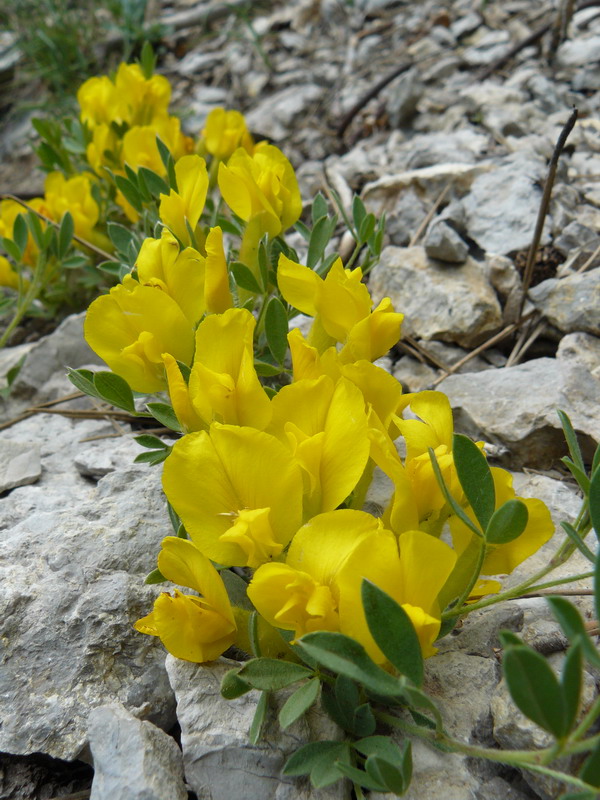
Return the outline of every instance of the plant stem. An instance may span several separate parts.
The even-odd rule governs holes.
[[[472,577],[459,598],[453,611],[460,615],[464,606],[480,575],[486,553],[486,540],[482,538],[480,541],[480,546],[478,558]]]
[[[596,720],[600,712],[600,695],[594,702],[577,727],[573,732],[570,738],[575,741],[579,741],[585,734]],[[595,739],[600,738],[600,734],[593,738]]]

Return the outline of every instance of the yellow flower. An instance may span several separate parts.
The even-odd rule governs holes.
[[[189,393],[194,410],[207,428],[212,420],[229,424],[243,425],[259,429],[265,429],[271,418],[270,402],[259,380],[254,367],[253,335],[256,322],[251,313],[245,309],[232,308],[221,314],[209,315],[200,324],[196,333],[196,352],[189,380]]]
[[[399,340],[403,315],[394,311],[390,301],[387,297],[371,312],[372,301],[367,288],[362,282],[362,270],[358,268],[353,270],[345,270],[339,257],[332,265],[325,279],[309,268],[294,262],[281,253],[278,268],[278,283],[280,291],[288,303],[303,313],[315,318],[307,341],[321,354],[336,342],[345,343],[339,356],[342,364],[365,359],[372,361],[384,354]]]
[[[336,631],[341,629],[338,609],[339,599],[335,578],[353,549],[359,541],[378,531],[382,527],[376,518],[361,511],[345,509],[317,515],[299,529],[291,543],[285,564],[265,564],[257,570],[247,590],[248,596],[259,613],[273,626],[285,630],[293,631],[296,639],[308,632],[323,630]]]
[[[209,432],[203,431],[188,434],[177,442],[165,462],[163,474],[163,486],[167,497],[181,519],[195,545],[212,560],[225,565],[256,567],[279,557],[300,525],[302,512],[302,479],[297,466],[284,446],[272,436],[251,428],[213,423]]]
[[[99,219],[99,208],[92,194],[92,179],[87,175],[82,174],[67,179],[59,172],[48,173],[45,183],[45,194],[44,203],[48,216],[58,222],[68,210],[73,218],[75,234],[85,240],[102,248],[112,250],[112,245],[109,239],[95,228]]]
[[[97,298],[88,309],[84,329],[85,338],[89,345],[108,365],[114,372],[124,378],[134,391],[151,393],[163,390],[166,386],[162,356],[166,352],[172,354],[174,358],[187,364],[191,363],[194,346],[194,331],[177,302],[159,288],[142,285],[126,274],[122,284],[113,287],[109,294]]]
[[[554,532],[554,526],[549,511],[542,501],[538,499],[517,497],[512,485],[512,476],[506,470],[491,467],[496,498],[496,510],[509,499],[520,499],[525,505],[528,512],[528,522],[522,534],[512,541],[504,544],[488,546],[481,574],[489,576],[494,575],[509,574],[521,563],[551,538]],[[465,550],[474,535],[461,520],[454,516],[450,518],[450,528],[455,549],[459,555]],[[470,507],[465,510],[469,517],[474,520],[473,512]]]
[[[115,108],[117,104],[116,89],[114,84],[108,76],[91,77],[81,85],[77,93],[77,98],[81,111],[80,117],[82,122],[87,124],[91,127],[104,124],[109,124],[114,118]]]
[[[388,531],[382,530],[358,543],[343,565],[336,578],[340,600],[339,607],[341,631],[361,642],[369,654],[377,663],[384,664],[386,660],[369,632],[361,600],[361,587],[363,578],[369,580],[396,600],[409,616],[416,630],[424,657],[428,657],[437,652],[433,645],[440,628],[440,610],[437,600],[438,595],[446,582],[456,563],[456,554],[446,543],[422,531],[408,531],[397,537]]]
[[[166,169],[161,158],[156,141],[157,134],[163,143],[167,146],[176,162],[184,156],[191,153],[194,141],[182,134],[180,120],[173,116],[165,116],[157,119],[148,125],[131,127],[123,136],[120,154],[121,164],[127,164],[136,171],[142,165],[162,176],[166,176]]]
[[[197,155],[186,155],[179,159],[175,165],[175,169],[178,191],[171,189],[169,195],[160,194],[159,213],[161,219],[185,246],[192,243],[188,227],[193,233],[204,208],[209,180],[204,159]]]
[[[219,107],[210,112],[206,120],[205,126],[202,132],[202,142],[208,153],[220,160],[227,160],[238,147],[243,147],[251,156],[254,148],[254,143],[246,125],[246,121],[240,112]]]
[[[302,210],[302,203],[298,186],[294,171],[290,163],[280,150],[274,146],[264,143],[259,143],[251,156],[243,147],[236,150],[229,159],[226,166],[223,162],[219,166],[218,182],[224,200],[234,213],[247,222],[259,215],[264,215],[264,231],[274,236],[293,225],[298,219]]]
[[[27,215],[27,209],[19,203],[13,200],[8,199],[0,201],[0,236],[8,238],[12,240],[15,220],[19,214]],[[23,258],[23,263],[33,266],[35,265],[39,251],[31,235],[29,235]],[[34,198],[27,203],[33,209],[49,217],[51,216],[50,212],[42,198]],[[46,223],[40,221],[43,229]]]
[[[335,383],[325,375],[315,380],[302,380],[282,388],[271,402],[273,418],[269,431],[287,444],[303,471],[305,478],[305,512],[308,517],[335,509],[352,492],[360,478],[368,460],[370,447],[364,399],[359,389],[344,377]]]
[[[233,300],[229,285],[229,274],[223,244],[223,235],[220,227],[214,227],[209,230],[205,243],[206,255],[206,264],[204,294],[207,311],[211,313],[223,313],[233,306]]]
[[[19,285],[19,276],[7,259],[0,255],[0,287],[4,287],[14,289],[18,289]]]
[[[206,557],[190,541],[171,536],[163,539],[161,552],[158,557],[158,567],[167,580],[197,591],[201,597],[183,594],[175,588],[173,597],[164,591],[156,600],[153,611],[135,623],[134,628],[140,632],[159,637],[166,648],[175,657],[194,662],[203,662],[216,659],[236,641],[237,628],[233,612],[226,589],[219,574]]]
[[[168,230],[164,229],[160,239],[147,238],[143,242],[136,261],[138,280],[142,285],[156,287],[165,292],[175,300],[192,326],[196,325],[205,311],[204,289],[205,279],[205,258],[193,248],[189,247],[181,250],[175,238]]]
[[[436,599],[456,563],[456,555],[447,544],[420,531],[409,531],[398,538],[383,528],[381,522],[365,512],[350,510],[336,510],[315,517],[300,529],[292,541],[285,564],[265,564],[257,570],[248,589],[248,595],[259,613],[276,628],[294,631],[296,638],[314,630],[338,630],[363,644],[370,656],[379,663],[385,664],[386,660],[370,634],[361,601],[361,586],[364,578],[373,582],[397,601],[405,610],[414,625],[425,657],[435,653],[433,643],[440,629],[440,610]]]

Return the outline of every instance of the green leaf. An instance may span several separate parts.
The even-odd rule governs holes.
[[[398,697],[402,695],[403,688],[401,683],[375,664],[370,658],[362,645],[353,639],[340,633],[320,632],[307,634],[297,641],[296,646],[326,668],[343,675],[362,684],[371,691],[381,696]]]
[[[20,252],[19,260],[21,259],[27,245],[29,235],[29,231],[25,217],[23,214],[18,214],[14,220],[13,229],[13,240]]]
[[[503,649],[507,649],[511,646],[519,646],[523,645],[523,642],[519,636],[513,632],[508,630],[501,630],[498,634],[499,641]]]
[[[270,658],[255,658],[245,663],[239,673],[241,678],[254,688],[270,691],[283,688],[305,678],[313,677],[313,671],[301,665]]]
[[[6,237],[1,238],[2,246],[6,252],[16,263],[20,263],[22,259],[22,252],[14,241]]]
[[[167,579],[163,576],[160,570],[156,568],[149,573],[146,577],[144,582],[151,585],[166,582]]]
[[[93,377],[94,374],[91,370],[79,369],[78,370],[67,367],[67,376],[68,378],[78,390],[90,396],[100,399],[100,395],[94,386]]]
[[[503,669],[507,686],[513,700],[522,713],[540,727],[558,738],[563,737],[568,731],[566,712],[561,688],[556,677],[544,657],[528,646],[510,646],[505,653],[503,661]]]
[[[261,287],[261,291],[265,290],[268,284],[269,262],[269,255],[267,247],[266,237],[263,237],[259,243],[258,247],[257,256],[258,263],[262,286]]]
[[[598,800],[598,796],[596,792],[592,790],[588,791],[578,791],[568,792],[564,794],[561,794],[559,800]]]
[[[444,609],[451,603],[461,596],[471,581],[474,571],[477,569],[482,542],[481,538],[476,537],[472,537],[466,548],[458,558],[454,567],[442,589],[438,596],[438,600],[440,608]],[[457,618],[453,616],[454,624],[456,624]]]
[[[358,195],[354,195],[352,205],[352,213],[355,230],[358,233],[364,220],[367,216],[367,212],[363,202]]]
[[[228,700],[233,700],[247,693],[252,690],[251,686],[242,680],[239,676],[239,668],[234,668],[225,673],[221,682],[220,692],[223,697]]]
[[[145,167],[138,167],[138,179],[145,182],[151,196],[157,198],[161,193],[165,194],[169,194],[169,187],[162,177],[155,172]]]
[[[146,403],[146,407],[152,416],[159,422],[166,427],[177,432],[181,432],[182,428],[172,407],[168,404],[157,402]]]
[[[178,530],[181,523],[180,519],[173,507],[168,500],[166,502],[167,506],[167,510],[170,522],[174,532],[176,535]]]
[[[579,612],[575,606],[564,598],[559,596],[546,598],[566,637],[573,643],[581,641],[584,653],[589,662],[600,669],[600,655],[594,644],[588,634],[583,620]]]
[[[600,550],[599,550],[596,557],[594,573],[594,602],[596,618],[598,620],[600,620]]]
[[[295,229],[307,243],[310,239],[311,231],[305,224],[298,220],[294,226]]]
[[[156,436],[148,434],[143,434],[134,437],[134,440],[142,447],[150,449],[169,449],[169,445],[168,445],[161,439]]]
[[[420,690],[411,686],[404,685],[403,692],[403,697],[407,704],[413,708],[424,710],[432,714],[434,720],[432,720],[433,726],[440,732],[443,728],[443,721],[439,710],[427,694]]]
[[[592,525],[599,540],[600,540],[600,469],[596,469],[590,482],[589,497],[589,509]]]
[[[400,674],[405,675],[420,688],[423,680],[423,660],[419,640],[414,627],[408,615],[396,601],[370,581],[363,579],[361,589],[363,607],[370,632],[379,648]]]
[[[288,321],[287,314],[282,302],[276,297],[272,297],[268,302],[265,314],[265,330],[268,346],[273,356],[279,363],[283,363],[287,352],[288,344],[287,340],[288,328]]]
[[[147,39],[144,43],[140,54],[139,63],[146,80],[150,80],[153,74],[156,62],[156,56],[150,42]]]
[[[364,703],[355,709],[352,722],[352,734],[360,736],[369,736],[376,730],[376,721],[369,703]]]
[[[165,169],[168,169],[169,160],[171,157],[170,151],[166,144],[162,141],[157,134],[156,139],[157,148]]]
[[[153,450],[138,454],[134,459],[134,463],[146,463],[152,466],[163,462],[167,458],[171,451],[171,447],[167,449]]]
[[[590,474],[592,477],[600,467],[600,444],[597,445],[592,461],[592,466]]]
[[[309,242],[307,260],[306,264],[309,268],[314,269],[323,256],[325,248],[330,240],[331,236],[331,227],[330,222],[327,216],[322,216],[315,224],[312,230]]]
[[[136,211],[141,214],[143,209],[142,199],[139,190],[126,178],[120,175],[116,175],[114,179],[117,187],[122,193],[127,201],[131,204]]]
[[[296,690],[286,701],[279,713],[279,723],[282,729],[287,728],[304,714],[316,700],[319,694],[320,684],[318,678],[312,678]]]
[[[310,775],[311,782],[315,788],[323,788],[344,777],[337,767],[336,763],[350,763],[350,747],[346,742],[328,741],[320,742],[312,742],[302,746],[290,756],[282,770],[282,775],[295,776]]]
[[[281,365],[276,365],[269,362],[264,361],[260,360],[255,360],[254,365],[256,371],[259,376],[269,377],[281,374],[282,370],[283,369]]]
[[[565,521],[561,521],[561,525],[569,537],[582,554],[592,563],[595,563],[596,556],[592,552],[585,543],[576,530],[571,524]]]
[[[247,582],[239,575],[229,569],[224,569],[220,571],[220,576],[224,583],[232,606],[244,609],[250,611],[254,611],[254,608],[247,596]]]
[[[560,419],[563,431],[571,457],[576,466],[582,471],[585,472],[585,468],[583,459],[576,435],[569,417],[565,412],[559,409],[557,413]]]
[[[256,745],[260,740],[268,708],[268,692],[263,691],[258,702],[248,736],[250,744]]]
[[[94,373],[93,380],[94,386],[100,397],[115,406],[134,414],[136,413],[132,391],[126,381],[121,377],[111,372],[102,371]]]
[[[363,220],[358,231],[359,235],[359,241],[362,243],[366,243],[370,238],[373,234],[375,230],[376,222],[375,216],[370,212]]]
[[[126,253],[130,243],[135,237],[131,230],[117,223],[109,222],[107,226],[108,235],[118,251],[124,254]]]
[[[262,655],[259,636],[258,625],[258,614],[254,609],[248,619],[248,633],[253,655],[258,658]]]
[[[486,541],[490,544],[504,544],[512,541],[522,534],[527,524],[529,516],[526,505],[520,499],[512,499],[507,501],[495,511],[489,522],[485,535]]]
[[[350,764],[336,764],[340,772],[354,783],[359,785],[371,791],[385,791],[386,785],[374,779],[365,772]]]
[[[600,742],[594,748],[586,760],[579,774],[579,778],[594,787],[600,787]]]
[[[313,201],[311,208],[311,217],[313,225],[320,219],[328,214],[328,204],[322,193],[318,192]]]
[[[444,497],[452,510],[473,533],[480,538],[482,538],[482,532],[472,521],[451,494],[445,482],[440,470],[435,453],[433,448],[429,447],[428,450],[434,474]]]
[[[389,736],[377,735],[364,738],[352,744],[357,751],[366,756],[376,756],[401,769],[405,769],[407,752],[410,748],[410,741],[406,740],[403,744],[402,750]]]
[[[373,755],[368,758],[365,764],[365,768],[368,775],[373,779],[383,784],[388,791],[393,792],[397,795],[401,795],[408,789],[402,770],[385,760]]]
[[[262,290],[261,289],[256,278],[250,269],[244,264],[238,261],[235,261],[230,263],[230,270],[233,275],[236,285],[241,288],[256,294],[260,294]]]
[[[566,457],[561,458],[561,462],[567,467],[586,496],[589,494],[590,479],[583,468],[582,469],[569,458],[565,456]]]
[[[461,486],[470,505],[481,527],[485,531],[489,524],[495,509],[495,491],[492,474],[484,454],[470,438],[461,434],[453,434],[453,450],[454,462]]]
[[[566,722],[566,726],[568,731],[572,730],[577,718],[580,703],[583,674],[583,668],[582,643],[580,639],[573,645],[569,649],[566,656],[561,677],[561,686],[565,708]]]

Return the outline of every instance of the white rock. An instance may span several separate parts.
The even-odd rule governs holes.
[[[574,333],[564,336],[560,341],[556,355],[557,359],[563,361],[568,364],[579,363],[588,369],[594,377],[600,380],[600,338],[584,333]]]
[[[480,341],[498,328],[501,323],[500,306],[493,290],[484,277],[481,269],[473,259],[469,258],[460,266],[449,266],[428,258],[423,247],[402,248],[387,247],[382,252],[379,264],[372,271],[369,286],[375,303],[387,295],[391,298],[395,308],[405,314],[404,330],[407,334],[427,339],[440,339],[469,346]]]
[[[182,755],[174,740],[163,731],[147,721],[140,721],[118,703],[94,708],[89,715],[89,740],[94,763],[94,777],[89,800],[187,800],[188,794],[184,784]]]
[[[225,659],[203,665],[193,664],[167,656],[167,671],[176,697],[186,780],[200,800],[230,800],[235,797],[255,800],[347,800],[349,793],[347,782],[341,781],[318,791],[312,789],[307,780],[281,777],[281,770],[288,756],[308,741],[336,740],[340,738],[339,729],[323,712],[313,709],[284,732],[280,731],[275,715],[271,713],[264,732],[264,739],[257,745],[249,745],[248,736],[260,693],[253,691],[235,700],[225,700],[220,693],[220,683],[224,674],[239,663]],[[275,701],[281,703],[281,692],[274,696]]]
[[[35,483],[41,475],[40,450],[38,444],[6,440],[0,440],[0,494],[16,487]]]
[[[565,332],[581,331],[600,336],[600,267],[580,274],[573,274],[561,279],[548,279],[529,290],[528,296],[533,303],[554,326]]]
[[[257,104],[245,117],[249,128],[269,137],[276,141],[282,139],[288,134],[288,130],[300,116],[308,114],[308,109],[316,104],[322,97],[323,89],[313,84],[301,84],[287,87],[269,96]]]
[[[582,444],[587,456],[591,456],[596,442],[600,441],[600,421],[596,411],[600,403],[600,381],[591,376],[587,369],[576,363],[568,365],[558,359],[541,358],[508,368],[467,375],[451,375],[442,382],[439,388],[448,395],[453,409],[456,428],[475,437],[506,446],[510,453],[507,465],[514,469],[522,465],[533,467],[545,467],[567,452],[556,411],[561,409],[568,413],[575,429],[582,434]]]

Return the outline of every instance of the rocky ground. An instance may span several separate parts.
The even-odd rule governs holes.
[[[368,281],[375,300],[387,295],[406,316],[404,341],[384,362],[408,390],[436,386],[450,397],[457,429],[491,443],[495,462],[514,471],[518,493],[543,498],[558,523],[576,516],[580,498],[557,461],[565,453],[556,408],[568,411],[588,459],[600,435],[600,4],[581,3],[560,46],[552,44],[552,29],[534,39],[556,17],[556,3],[540,0],[394,2],[390,0],[300,0],[284,3],[256,3],[244,19],[211,2],[156,8],[172,22],[161,70],[171,79],[187,131],[196,134],[210,109],[220,104],[244,110],[252,130],[273,140],[294,162],[305,200],[334,189],[347,205],[358,191],[371,211],[388,215],[386,246]],[[147,610],[158,589],[143,585],[162,537],[170,532],[157,469],[132,463],[138,450],[130,423],[80,398],[64,400],[72,391],[63,368],[99,364],[81,337],[82,317],[75,315],[48,336],[0,352],[0,378],[25,355],[25,363],[0,410],[0,526],[4,534],[1,605],[3,664],[0,674],[0,799],[81,798],[112,799],[350,798],[349,788],[340,784],[316,794],[303,782],[285,782],[278,775],[286,754],[310,737],[335,737],[330,723],[316,712],[281,736],[273,724],[261,746],[249,747],[246,733],[256,700],[253,693],[230,703],[219,698],[218,677],[228,664],[206,668],[166,658],[161,645],[134,632],[130,624]],[[564,644],[543,598],[528,598],[473,614],[427,664],[427,687],[438,702],[452,732],[466,741],[511,749],[544,745],[541,734],[512,707],[500,676],[497,631],[514,629],[560,667]],[[551,800],[558,790],[545,779],[414,746],[416,776],[406,797],[412,800]],[[2,191],[37,193],[44,177],[32,170],[27,118],[12,115],[0,141]],[[553,148],[575,105],[580,116],[561,157],[527,301],[521,315],[522,276]],[[562,539],[560,533],[510,580],[515,582],[543,565]],[[497,61],[528,37],[536,40],[501,64]],[[587,562],[574,558],[561,574],[584,572]],[[588,675],[584,703],[596,693],[595,676]],[[575,600],[588,619],[592,612],[583,600]],[[347,252],[346,238],[332,244]]]

